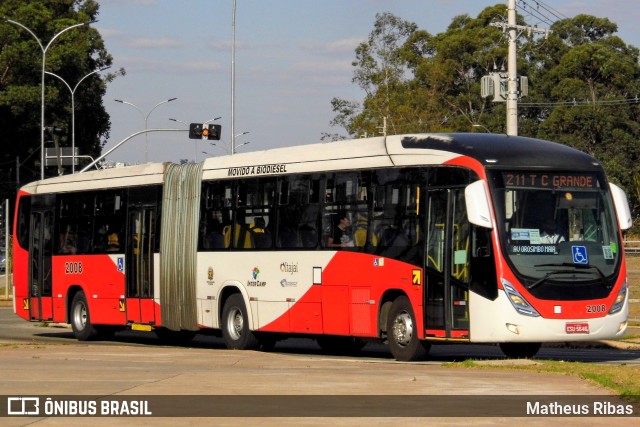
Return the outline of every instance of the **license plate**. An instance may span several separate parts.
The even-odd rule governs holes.
[[[589,324],[587,323],[567,323],[565,327],[565,330],[567,334],[589,334]]]

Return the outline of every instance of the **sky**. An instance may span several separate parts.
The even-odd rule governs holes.
[[[362,101],[363,93],[352,81],[356,48],[373,30],[376,14],[389,12],[433,34],[444,32],[454,17],[465,14],[475,17],[485,8],[497,4],[505,4],[505,18],[508,0],[236,0],[235,39],[235,128],[237,152],[254,151],[319,142],[323,132],[345,134],[344,129],[329,125],[334,116],[330,102],[333,97],[356,101]],[[109,150],[135,132],[146,129],[187,128],[183,123],[204,122],[220,116],[216,123],[222,125],[222,138],[215,146],[206,141],[188,139],[187,132],[154,132],[134,137],[111,152],[106,160],[129,163],[195,161],[229,153],[232,117],[232,80],[233,0],[98,0],[100,5],[97,27],[113,60],[112,71],[124,67],[127,73],[109,84],[103,101],[111,120],[110,137],[103,151]],[[640,47],[640,3],[636,0],[542,0],[561,17],[572,17],[582,13],[608,18],[618,25],[618,35],[627,43]],[[527,18],[528,23],[547,29],[550,24]],[[536,0],[518,0],[518,5],[536,6]],[[543,9],[537,9],[551,19],[556,19]],[[116,98],[136,105],[117,103]],[[173,101],[156,105],[171,98],[178,98]]]

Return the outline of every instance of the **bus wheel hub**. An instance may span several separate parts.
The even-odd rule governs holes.
[[[401,312],[395,319],[393,324],[392,333],[394,339],[396,343],[402,346],[405,346],[409,344],[413,336],[413,325],[410,314],[406,312]]]

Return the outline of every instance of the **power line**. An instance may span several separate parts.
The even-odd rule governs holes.
[[[560,12],[544,2],[545,1],[540,0],[536,1],[536,6],[543,6],[541,7],[550,13],[557,19],[567,19],[568,17],[564,15]],[[522,1],[526,3],[527,0]]]
[[[553,25],[553,20],[541,13],[537,10],[530,6],[527,10],[527,4],[525,0],[523,6],[517,5],[517,10],[523,14],[523,15],[532,17],[534,20],[538,20],[538,23],[543,23],[549,26]]]
[[[549,5],[542,1],[530,0],[520,0],[521,5],[517,4],[516,8],[525,15],[528,15],[550,26],[557,20],[567,19],[567,17]],[[535,2],[535,6],[531,4]]]
[[[568,101],[542,102],[537,102],[519,103],[519,106],[528,107],[558,106],[607,106],[622,105],[626,104],[631,105],[636,104],[640,104],[640,97],[636,97],[632,98],[617,100],[612,100],[590,101],[589,100],[581,101],[574,100]]]

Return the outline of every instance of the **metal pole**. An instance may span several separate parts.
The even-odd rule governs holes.
[[[72,125],[71,123],[72,131],[72,174],[75,173],[75,109],[75,93],[77,89],[81,82],[91,75],[101,71],[103,71],[111,67],[106,67],[101,69],[92,71],[86,75],[77,83],[73,89],[70,86],[63,78],[56,74],[48,71],[45,73],[55,77],[62,81],[66,85],[69,90],[71,94],[72,108]]]
[[[160,102],[153,107],[146,116],[145,113],[136,105],[130,102],[119,99],[115,99],[114,101],[134,107],[141,115],[144,121],[145,127],[145,131],[148,126],[148,119],[151,113],[159,106],[166,103],[176,100],[177,98],[174,97]],[[148,140],[146,132],[145,135],[145,163],[148,163]]]
[[[166,103],[173,101],[177,99],[176,97],[159,102],[149,111],[145,118],[145,129],[147,129],[148,125],[148,119],[151,113],[159,106]],[[145,163],[148,163],[148,133],[145,133]]]
[[[82,82],[88,77],[96,73],[107,70],[112,66],[108,66],[91,72],[87,74],[81,79],[77,83],[72,91],[72,174],[75,173],[75,164],[76,160],[75,147],[75,110],[74,95],[77,89]]]
[[[508,51],[508,79],[507,88],[508,92],[507,97],[507,135],[515,136],[518,135],[518,121],[517,94],[518,90],[517,77],[517,51],[516,4],[516,0],[509,0],[508,7],[509,40]]]
[[[235,140],[237,137],[245,135],[250,133],[249,131],[246,131],[233,135],[232,136],[234,143],[232,147],[232,151],[231,154],[235,154],[236,149],[240,146],[235,146]],[[243,143],[242,145],[244,145]]]
[[[149,132],[160,131],[177,131],[184,132],[186,129],[144,129],[146,130],[139,131],[130,135],[118,143],[113,147],[105,153],[104,153],[88,165],[83,168],[80,172],[81,173],[86,171],[92,167],[116,149],[132,138],[138,135]]]
[[[45,156],[44,143],[45,121],[45,76],[46,52],[56,38],[68,30],[88,24],[85,23],[76,24],[66,28],[54,35],[53,37],[45,47],[33,31],[24,25],[14,20],[6,19],[7,22],[17,25],[29,32],[36,40],[42,51],[42,62],[41,85],[41,179],[44,179],[44,172]],[[95,22],[93,21],[88,23]]]
[[[231,71],[231,153],[232,156],[235,152],[235,85],[235,72],[236,30],[236,0],[233,0],[232,21],[232,48]]]

